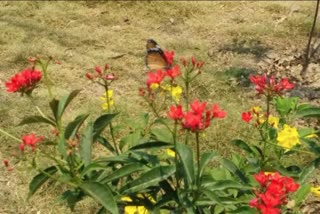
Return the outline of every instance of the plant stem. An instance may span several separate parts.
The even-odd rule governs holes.
[[[39,62],[42,68],[43,73],[45,82],[45,84],[47,87],[48,92],[50,100],[53,99],[53,96],[51,88],[51,81],[49,79],[48,75],[47,70],[49,63],[52,60],[50,59],[45,63],[44,63],[40,60]]]
[[[111,136],[114,146],[114,147],[117,155],[121,154],[119,152],[119,150],[117,146],[114,134],[114,131],[113,126],[111,121],[110,120],[109,127]],[[106,96],[108,111],[108,113],[111,113],[110,108],[111,107],[110,104],[110,99],[108,91],[109,91],[108,86],[108,82],[106,81],[105,80],[104,84]]]
[[[311,56],[309,55],[311,43],[312,38],[316,24],[318,13],[320,0],[317,0],[315,12],[313,22],[309,35],[309,37],[306,49],[305,56],[305,60],[301,71],[300,74],[303,77],[305,77],[306,73],[310,60],[310,58]]]
[[[7,132],[0,128],[0,132],[9,137],[19,142],[21,142],[21,140]]]
[[[197,132],[195,133],[196,137],[196,150],[197,166],[197,170],[198,168],[197,175],[197,181],[198,187],[199,189],[200,181],[200,145],[199,136],[199,132]]]
[[[178,121],[175,121],[174,125],[173,136],[174,145],[175,159],[176,172],[176,176],[177,190],[180,189],[180,180],[178,170],[178,163],[177,148],[177,142],[176,138],[177,134],[176,136],[177,131]]]

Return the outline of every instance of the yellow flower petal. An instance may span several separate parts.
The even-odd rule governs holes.
[[[277,140],[279,145],[284,148],[284,149],[289,150],[293,147],[298,144],[301,144],[299,137],[299,134],[296,128],[294,127],[290,127],[289,125],[285,124],[283,128],[283,130],[279,131],[278,134]]]
[[[312,187],[310,188],[310,192],[314,194],[316,196],[320,198],[320,186],[316,187]]]
[[[169,156],[174,157],[175,157],[175,152],[174,151],[170,149],[166,149],[166,152]]]
[[[270,115],[268,118],[268,121],[270,125],[277,129],[278,129],[278,126],[280,118]]]

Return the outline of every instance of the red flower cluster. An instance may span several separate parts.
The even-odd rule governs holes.
[[[21,92],[22,94],[26,93],[27,94],[31,94],[33,90],[37,85],[40,80],[41,80],[42,76],[41,72],[40,71],[29,68],[28,68],[24,70],[17,74],[16,74],[9,79],[11,80],[5,83],[8,92]]]
[[[243,112],[242,115],[242,120],[248,123],[253,119],[253,117],[251,113],[251,111],[247,111],[249,112]]]
[[[37,143],[44,139],[44,137],[42,136],[36,137],[34,133],[33,133],[29,135],[24,135],[22,138],[22,142],[19,146],[20,151],[23,152],[24,152],[25,148],[25,146],[28,146],[32,148],[32,151],[35,151]]]
[[[249,77],[250,81],[255,85],[255,88],[258,92],[258,94],[264,94],[268,96],[276,94],[280,94],[285,90],[289,90],[293,89],[295,85],[293,83],[289,82],[288,78],[284,78],[277,82],[274,76],[271,76],[269,79],[265,73],[264,75],[260,75],[252,76]]]
[[[117,78],[113,73],[109,74],[111,73],[106,74],[105,72],[109,69],[109,65],[107,64],[105,64],[104,69],[103,71],[102,68],[100,66],[96,66],[95,69],[95,73],[89,72],[86,73],[86,77],[90,80],[94,80],[98,78],[105,80],[109,80],[112,81],[117,79]]]
[[[257,197],[253,199],[249,202],[250,207],[254,207],[261,211],[262,214],[277,214],[282,213],[280,209],[282,205],[286,204],[287,202],[288,193],[297,191],[299,184],[294,182],[293,178],[284,176],[282,176],[277,172],[272,174],[268,174],[264,172],[259,173],[254,175],[255,179],[260,185],[260,191],[255,190],[255,194]]]
[[[226,112],[225,112],[219,108],[218,104],[214,104],[211,108],[207,109],[207,102],[200,102],[196,99],[190,104],[191,110],[187,112],[183,112],[182,107],[181,105],[174,106],[170,106],[170,109],[168,113],[168,117],[176,121],[181,121],[183,128],[190,130],[193,132],[197,132],[205,129],[209,126],[212,119],[215,118],[223,118],[226,116]]]

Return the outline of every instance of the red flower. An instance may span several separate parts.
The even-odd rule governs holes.
[[[279,208],[270,207],[262,205],[261,204],[260,209],[262,214],[279,214],[281,213]]]
[[[289,78],[284,78],[280,80],[280,84],[282,89],[289,90],[294,88],[296,86],[294,84],[289,82],[288,79]]]
[[[202,123],[201,118],[202,120],[202,115],[200,114],[196,114],[192,112],[187,112],[184,116],[184,120],[182,124],[182,126],[186,129],[188,129],[194,132],[201,130]]]
[[[174,51],[169,52],[171,51],[164,51],[164,54],[166,58],[169,65],[172,65],[174,56],[174,53],[175,55]]]
[[[100,76],[102,73],[102,69],[98,66],[97,67],[96,65],[95,70]]]
[[[179,65],[174,66],[173,68],[166,70],[166,75],[172,79],[172,80],[176,77],[180,75],[181,75],[181,74],[180,70]]]
[[[37,70],[34,70],[30,68],[28,68],[10,78],[10,81],[9,81],[5,83],[8,92],[21,92],[22,94],[27,93],[25,94],[30,94],[37,85],[40,80],[41,80],[42,76],[41,72]]]
[[[248,123],[253,119],[253,117],[250,111],[246,112],[243,112],[242,115],[242,120]]]
[[[193,66],[195,66],[197,61],[196,62],[196,58],[193,56],[192,55],[191,61]]]
[[[5,166],[5,167],[9,167],[9,161],[6,159],[4,159],[3,162]]]
[[[86,73],[86,77],[90,80],[93,80],[94,78],[91,73],[87,72],[89,73]]]
[[[289,192],[293,192],[297,191],[297,190],[300,186],[299,184],[294,182],[293,178],[289,177],[287,177],[284,183],[285,185],[286,191]]]
[[[182,57],[180,60],[184,67],[188,66],[187,65],[187,61],[186,58]]]
[[[281,206],[287,204],[288,192],[293,192],[297,190],[300,184],[295,183],[293,179],[289,177],[282,176],[277,172],[267,175],[264,171],[254,175],[255,179],[259,182],[260,186],[260,193],[258,190],[254,189],[255,194],[257,197],[253,199],[249,202],[250,207],[254,207],[261,211],[261,213],[266,214],[279,214]]]
[[[294,84],[289,82],[288,79],[289,78],[284,78],[277,82],[274,76],[272,76],[269,78],[268,79],[265,73],[264,75],[262,75],[250,76],[249,78],[252,83],[255,84],[255,87],[258,92],[258,94],[264,94],[268,96],[273,95],[281,94],[283,90],[289,90],[293,88],[294,88]]]
[[[227,114],[227,113],[219,108],[218,104],[214,104],[212,110],[213,114],[213,118],[224,118]]]
[[[203,61],[201,62],[197,62],[196,66],[197,66],[198,69],[201,69],[203,66],[205,62]]]
[[[265,172],[262,171],[260,172],[259,173],[254,175],[255,180],[263,187],[266,186],[266,185],[269,180],[269,175],[266,175]]]
[[[180,105],[176,105],[178,106],[170,106],[170,111],[168,113],[168,117],[174,120],[181,120],[183,118],[184,114],[182,110],[182,106]]]
[[[279,198],[267,191],[268,192],[264,192],[266,193],[260,195],[260,197],[263,203],[266,207],[273,207],[277,206],[281,204],[281,200]]]
[[[24,137],[22,137],[22,142],[19,147],[22,152],[24,151],[25,146],[30,146],[32,149],[32,151],[35,151],[37,143],[44,139],[44,137],[42,136],[36,137],[34,133],[31,134],[22,136]]]
[[[117,78],[113,73],[111,74],[106,74],[104,78],[106,80],[116,80]]]
[[[193,102],[193,103],[190,104],[191,109],[192,109],[194,114],[202,114],[206,107],[207,103],[208,102],[202,102],[204,103],[199,102],[196,98]]]
[[[161,81],[163,80],[165,76],[165,72],[161,71],[163,70],[159,70],[156,72],[150,72],[146,75],[148,75],[148,78],[146,82],[148,87],[150,88],[151,85],[154,84],[160,85]]]

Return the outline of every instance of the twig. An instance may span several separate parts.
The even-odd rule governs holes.
[[[305,54],[305,61],[302,69],[300,73],[301,76],[304,77],[305,77],[308,66],[310,62],[311,55],[309,55],[311,43],[312,38],[316,24],[318,13],[320,0],[317,0],[316,8],[314,17],[312,26],[310,32],[308,41]]]

